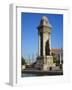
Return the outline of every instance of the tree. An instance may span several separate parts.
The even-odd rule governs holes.
[[[21,61],[21,65],[25,65],[26,63],[24,58],[22,56]]]

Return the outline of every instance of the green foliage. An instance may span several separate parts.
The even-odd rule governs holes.
[[[25,65],[26,63],[24,58],[22,56],[21,61],[21,65]]]

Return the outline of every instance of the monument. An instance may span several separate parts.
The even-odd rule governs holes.
[[[45,16],[43,16],[38,27],[38,54],[36,63],[35,68],[39,69],[40,70],[45,70],[49,71],[50,69],[50,72],[53,68],[54,67],[56,66],[54,62],[53,61],[53,57],[51,55],[51,29],[52,27],[50,23],[49,22],[48,18]]]

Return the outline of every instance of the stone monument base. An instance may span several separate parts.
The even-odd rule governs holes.
[[[39,70],[45,70],[43,71],[47,70],[45,71],[50,71],[56,66],[54,62],[53,61],[53,57],[51,56],[38,56],[37,59],[37,61],[35,65],[35,68]]]

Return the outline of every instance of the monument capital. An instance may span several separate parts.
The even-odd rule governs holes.
[[[49,22],[48,18],[45,16],[44,15],[41,19],[40,23],[38,27],[38,28],[45,27],[52,28],[51,24]]]

